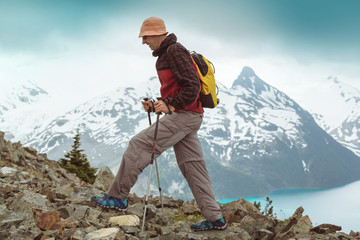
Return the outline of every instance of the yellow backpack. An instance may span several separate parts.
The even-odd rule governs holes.
[[[217,97],[218,93],[218,89],[215,80],[214,72],[215,74],[215,69],[212,63],[203,56],[202,55],[195,52],[191,52],[191,56],[196,66],[200,80],[201,84],[200,101],[202,103],[202,107],[207,108],[214,108],[219,104],[219,100]]]

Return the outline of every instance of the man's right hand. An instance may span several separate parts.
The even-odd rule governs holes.
[[[142,101],[143,106],[146,112],[148,112],[149,108],[152,112],[153,110],[153,105],[151,101]]]

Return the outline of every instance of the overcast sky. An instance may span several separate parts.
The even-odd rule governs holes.
[[[260,78],[295,98],[299,90],[307,84],[324,81],[330,76],[337,76],[340,80],[360,89],[360,0],[249,0],[195,1],[133,0],[129,1],[93,0],[0,0],[0,87],[5,88],[14,83],[29,80],[37,84],[51,94],[65,97],[79,103],[123,85],[128,86],[156,75],[155,66],[156,58],[152,57],[150,49],[141,43],[138,34],[143,20],[151,16],[156,16],[164,19],[169,32],[177,35],[179,41],[190,50],[194,50],[203,54],[214,63],[218,81],[230,87],[245,65],[251,67]]]

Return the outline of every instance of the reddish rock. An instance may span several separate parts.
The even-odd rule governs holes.
[[[53,230],[59,230],[60,234],[62,231],[62,225],[60,217],[60,213],[56,210],[44,212],[41,211],[36,209],[33,213],[34,215],[35,223],[37,227],[44,231]]]

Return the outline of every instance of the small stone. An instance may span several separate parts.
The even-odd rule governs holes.
[[[119,228],[104,228],[87,234],[84,239],[85,240],[97,240],[104,239],[111,240],[115,239],[115,238],[117,234],[120,230]]]
[[[101,213],[102,212],[96,209],[90,208],[88,214],[88,220],[98,221],[99,217]]]
[[[140,220],[138,216],[134,215],[125,215],[123,216],[119,216],[111,217],[108,221],[111,225],[112,226],[139,226],[140,224]]]
[[[5,166],[6,167],[2,167],[0,170],[1,174],[2,174],[6,176],[11,176],[15,174],[17,170],[14,168],[9,167]]]
[[[90,208],[87,206],[79,206],[75,208],[75,210],[72,215],[75,219],[80,220],[84,219],[88,214]]]
[[[74,188],[73,188],[70,183],[70,185],[68,185],[56,188],[55,191],[56,197],[60,199],[66,199],[71,196],[74,192]]]
[[[71,239],[74,240],[80,240],[84,239],[85,235],[85,234],[84,232],[80,230],[76,230],[76,232],[72,235]]]
[[[35,148],[29,147],[24,147],[23,149],[27,152],[35,156],[37,155],[37,150]]]
[[[313,232],[315,232],[319,234],[323,234],[336,233],[336,231],[341,231],[342,229],[342,227],[340,226],[329,224],[322,224],[320,225],[315,227],[310,230]]]
[[[57,209],[59,211],[60,215],[61,218],[66,219],[70,217],[70,216],[68,208],[64,207],[61,207]]]
[[[121,229],[125,232],[123,233],[134,235],[140,231],[138,227],[133,226],[129,226],[123,225],[125,226],[121,226]]]
[[[167,227],[163,226],[165,227],[161,227],[160,230],[160,232],[158,232],[162,235],[166,235],[172,233],[173,231],[171,228]]]
[[[266,229],[260,229],[259,231],[259,235],[260,235],[259,239],[271,239],[273,237],[274,233]]]
[[[77,219],[76,221],[73,217],[69,217],[69,218],[62,220],[61,219],[61,224],[63,228],[71,228],[76,229],[77,227]]]
[[[14,216],[10,216],[10,217],[0,221],[0,229],[8,229],[15,226],[15,227],[17,226],[24,221],[24,217],[23,216],[15,215]]]
[[[18,239],[25,240],[33,240],[34,238],[33,234],[29,231],[27,230],[17,230],[15,233],[11,234],[11,239],[18,240]]]
[[[181,208],[184,214],[200,214],[200,208],[199,210],[198,206],[194,200],[192,200],[192,201],[184,203]]]
[[[360,231],[358,232],[354,232],[356,231],[351,230],[349,235],[353,237],[355,237],[360,236]]]

